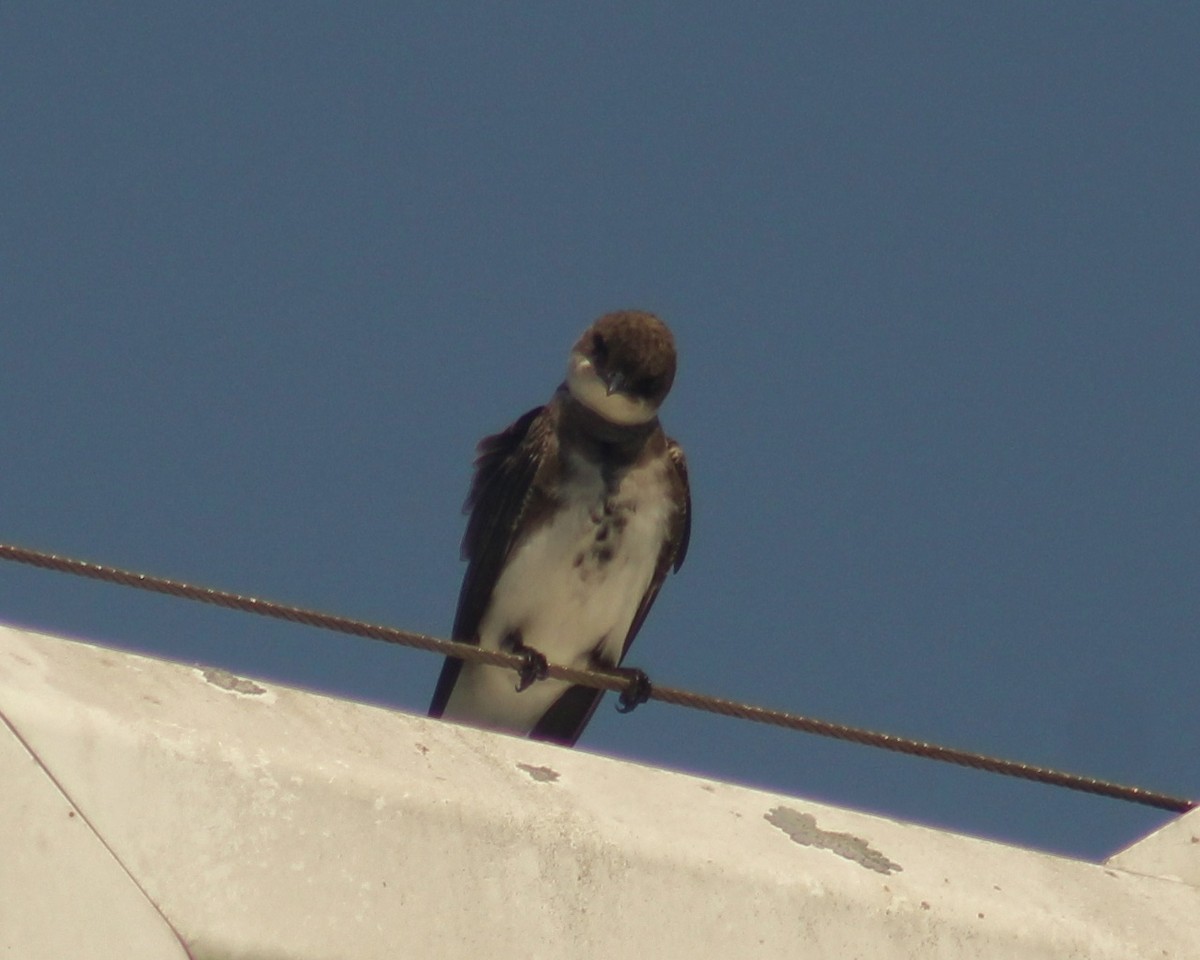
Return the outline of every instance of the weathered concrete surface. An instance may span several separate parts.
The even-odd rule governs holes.
[[[1162,878],[1175,879],[1200,888],[1200,807],[1189,812],[1109,858],[1105,864],[1124,870]],[[1200,926],[1200,916],[1195,920]]]
[[[25,928],[85,926],[123,891],[138,903],[120,923],[129,936],[157,937],[165,921],[197,958],[521,958],[603,957],[970,958],[1127,960],[1200,957],[1200,886],[1010,847],[783,796],[454,726],[247,679],[0,627],[0,742],[0,779],[33,778],[19,809],[6,806],[1,865],[14,845],[23,851],[20,871],[0,865],[0,904],[27,915]],[[63,820],[80,820],[118,869],[94,870],[69,896],[86,906],[39,920],[38,906],[63,892],[64,876],[97,851],[93,842],[53,850],[41,843]],[[37,957],[14,946],[7,925],[0,923],[0,956]],[[96,951],[66,950],[44,956],[97,956]]]
[[[173,930],[72,803],[8,726],[0,721],[0,957],[16,960],[57,960],[61,958],[87,958],[91,960],[170,960],[187,956]]]

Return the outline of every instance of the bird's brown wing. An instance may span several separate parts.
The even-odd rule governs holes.
[[[525,414],[500,433],[486,437],[478,445],[472,484],[464,509],[469,518],[462,545],[462,554],[468,565],[461,588],[452,634],[453,639],[466,643],[479,644],[478,629],[501,571],[514,545],[515,532],[528,511],[538,507],[534,482],[540,465],[553,453],[554,434],[549,407],[538,407]],[[447,657],[433,695],[429,716],[442,716],[462,666],[462,660]]]

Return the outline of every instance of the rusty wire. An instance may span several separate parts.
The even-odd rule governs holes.
[[[1014,761],[652,683],[648,698],[716,714],[794,730],[1148,806],[1183,814],[1199,805],[1196,801],[1131,786]],[[470,661],[518,670],[529,666],[525,657],[335,615],[6,544],[0,543],[0,559],[192,600],[314,627],[425,650]],[[626,690],[631,682],[627,675],[548,664],[546,677],[608,691]]]

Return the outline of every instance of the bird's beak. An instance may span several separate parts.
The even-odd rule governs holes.
[[[607,395],[611,396],[614,393],[622,391],[626,383],[626,379],[620,371],[615,371],[604,379]]]

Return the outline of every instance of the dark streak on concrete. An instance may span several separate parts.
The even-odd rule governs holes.
[[[530,775],[531,778],[539,782],[553,782],[560,778],[560,774],[552,769],[544,766],[535,766],[519,762],[516,766]]]

